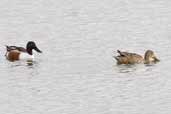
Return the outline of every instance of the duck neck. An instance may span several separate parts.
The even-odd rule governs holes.
[[[148,55],[146,53],[144,57],[144,62],[146,63],[150,63],[150,59]]]
[[[28,48],[27,51],[29,55],[33,55],[32,49]]]

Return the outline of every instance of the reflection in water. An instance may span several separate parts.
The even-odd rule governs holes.
[[[28,66],[32,66],[34,63],[34,61],[30,60],[29,60],[26,62]]]
[[[29,66],[27,67],[32,68],[37,64],[39,63],[35,61],[16,61],[14,62],[9,62],[9,64],[8,64],[10,68],[18,67],[25,66]]]
[[[118,73],[127,73],[140,71],[144,70],[142,71],[152,71],[152,69],[157,65],[155,64],[124,64],[120,65],[116,65],[115,64],[114,69],[118,71]]]
[[[37,61],[27,62],[29,61],[19,61],[11,62],[7,61],[6,63],[7,63],[6,65],[8,66],[6,70],[8,71],[8,75],[12,75],[11,76],[10,80],[14,80],[19,79],[21,80],[25,78],[27,80],[29,80],[35,77],[36,75],[37,77],[39,73],[38,70],[39,66]],[[22,81],[21,82],[22,84]]]
[[[125,73],[134,72],[140,67],[144,66],[145,65],[131,64],[129,65],[116,65],[114,68],[120,73]]]

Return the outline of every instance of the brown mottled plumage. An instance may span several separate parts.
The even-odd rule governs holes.
[[[149,50],[147,50],[144,56],[144,58],[140,55],[135,53],[123,52],[122,52],[119,50],[116,51],[120,54],[118,56],[114,57],[116,59],[118,64],[129,64],[142,63],[146,63],[147,64],[153,62],[158,62],[159,60],[155,55],[153,51]]]

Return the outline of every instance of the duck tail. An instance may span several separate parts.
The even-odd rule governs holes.
[[[123,55],[121,51],[119,50],[116,51],[121,55]]]
[[[9,46],[7,45],[5,45],[7,52],[6,50],[5,57],[7,57],[7,54],[9,50]]]
[[[119,50],[116,51],[120,54],[121,54],[121,51]]]
[[[11,50],[9,49],[11,48],[7,45],[5,45],[7,51]]]
[[[113,56],[113,58],[114,58],[118,61],[119,61],[119,57],[117,56]]]

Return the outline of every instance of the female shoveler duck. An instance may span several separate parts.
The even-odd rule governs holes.
[[[155,55],[153,51],[151,50],[147,50],[145,53],[144,58],[140,55],[135,53],[123,52],[122,52],[119,50],[116,51],[120,54],[119,55],[114,57],[117,61],[118,64],[129,64],[144,63],[146,64],[158,62],[159,60]]]
[[[7,50],[6,55],[5,55],[8,60],[11,61],[15,61],[24,59],[25,60],[29,60],[27,61],[31,60],[32,61],[34,59],[33,50],[38,51],[36,52],[42,53],[42,51],[38,49],[35,43],[36,42],[30,41],[29,41],[26,46],[26,48],[14,46],[6,46]]]

